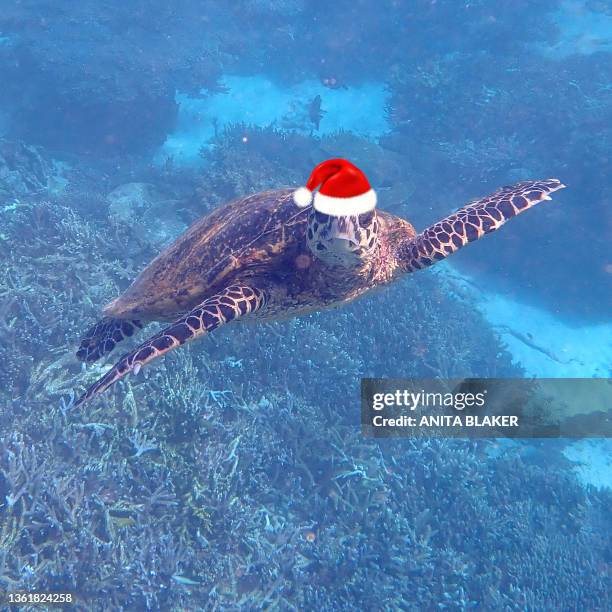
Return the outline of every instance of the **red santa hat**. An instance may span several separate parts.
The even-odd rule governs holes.
[[[305,207],[313,203],[314,209],[322,213],[333,216],[356,216],[370,211],[375,208],[377,200],[376,194],[362,171],[350,162],[344,159],[329,159],[316,166],[309,178],[305,187],[298,188],[293,195],[295,203],[300,207]],[[319,187],[318,192],[313,196],[313,190]]]

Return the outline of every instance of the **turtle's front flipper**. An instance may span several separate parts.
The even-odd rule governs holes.
[[[448,217],[428,228],[414,238],[401,243],[398,248],[397,256],[403,269],[408,272],[424,268],[452,254],[464,246],[499,228],[511,218],[527,210],[539,202],[551,199],[549,194],[565,187],[557,178],[539,181],[526,181],[500,189],[488,197],[471,202]]]
[[[266,302],[266,292],[254,287],[232,285],[203,302],[194,309],[120,359],[111,370],[89,388],[75,403],[75,407],[99,394],[132,371],[138,372],[142,366],[171,350],[187,342],[212,331],[221,325],[260,309]]]
[[[139,320],[128,320],[105,317],[88,330],[82,340],[76,355],[79,360],[86,362],[93,362],[112,351],[118,343],[127,337],[131,337],[137,330],[142,329],[143,325]]]

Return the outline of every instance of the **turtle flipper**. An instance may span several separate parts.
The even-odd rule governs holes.
[[[473,201],[441,221],[431,226],[412,239],[402,242],[398,248],[397,256],[403,269],[408,272],[424,268],[452,254],[464,246],[498,229],[511,218],[529,209],[539,202],[551,199],[549,194],[565,187],[558,179],[549,179],[540,181],[526,181],[502,188],[491,195],[482,199]]]
[[[260,309],[266,303],[266,294],[261,290],[250,286],[232,285],[203,302],[194,309],[140,345],[131,352],[123,356],[106,374],[90,387],[86,391],[75,403],[75,407],[99,394],[132,371],[138,372],[142,366],[171,350],[187,342],[212,331],[218,327],[235,319]]]
[[[78,359],[85,362],[93,362],[112,351],[118,343],[127,337],[131,337],[135,332],[143,327],[143,323],[138,320],[132,320],[104,317],[91,328],[87,332],[81,341],[80,346],[76,354]]]

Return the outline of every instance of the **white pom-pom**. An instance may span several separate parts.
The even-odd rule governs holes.
[[[294,191],[293,196],[294,201],[298,207],[305,207],[309,206],[312,202],[312,193],[307,187],[301,187]]]

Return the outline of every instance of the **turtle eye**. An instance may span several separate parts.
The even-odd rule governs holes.
[[[364,226],[369,225],[372,221],[374,217],[374,211],[372,210],[364,213],[358,216],[358,221],[359,225],[363,227]]]

